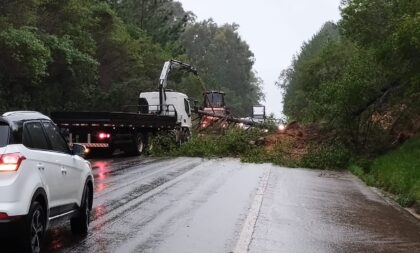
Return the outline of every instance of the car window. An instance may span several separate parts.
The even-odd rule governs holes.
[[[0,125],[0,147],[3,147],[7,145],[9,140],[10,129],[8,125]]]
[[[185,110],[188,116],[189,114],[190,116],[191,111],[190,113],[190,105],[187,99],[184,99],[184,104]]]
[[[55,125],[48,121],[43,121],[43,125],[46,133],[51,144],[51,149],[54,151],[62,152],[67,153],[69,152],[69,148],[67,143],[64,139],[59,132],[58,128]]]
[[[23,133],[23,145],[24,145],[29,148],[37,149],[48,150],[49,148],[42,126],[40,122],[28,122],[24,124]]]

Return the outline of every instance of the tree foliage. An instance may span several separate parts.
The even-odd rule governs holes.
[[[401,133],[411,135],[419,131],[420,77],[419,73],[420,49],[419,45],[420,37],[420,2],[405,0],[392,1],[380,0],[349,0],[341,2],[342,20],[336,25],[328,23],[308,42],[303,45],[302,50],[290,67],[281,73],[278,84],[284,89],[285,113],[289,118],[307,122],[318,122],[335,133],[336,137],[358,150],[377,150],[388,146],[395,142]]]
[[[48,65],[51,61],[51,52],[34,32],[29,29],[24,28],[20,29],[9,28],[0,32],[0,70],[0,89],[1,109],[12,108],[16,108],[17,105],[28,106],[35,94],[36,90],[45,88],[41,80],[48,75]]]
[[[186,28],[195,25],[194,14],[183,9],[181,3],[171,0],[4,0],[0,6],[0,109],[4,111],[18,109],[38,110],[47,113],[56,110],[119,110],[126,105],[136,104],[139,92],[155,88],[164,61],[174,58],[187,61],[196,57],[186,53]],[[225,78],[219,75],[243,75],[244,87],[248,87],[248,82],[259,83],[252,71],[252,62],[246,56],[238,59],[240,65],[247,65],[239,72],[234,72],[227,62],[218,62],[220,68],[231,69],[229,73],[220,71],[206,74],[206,80],[218,80]],[[252,55],[245,43],[239,39],[236,29],[226,29],[229,40],[213,38],[213,54],[227,46],[242,48],[234,52]],[[178,89],[200,99],[202,91],[201,85],[190,76],[183,77],[174,73],[170,88]],[[259,97],[258,91],[244,96],[232,97],[233,108],[242,108],[246,100],[257,101]],[[221,57],[220,52],[218,56],[208,55],[209,58]],[[233,88],[229,82],[226,87]],[[219,88],[224,89],[224,83]]]
[[[250,50],[248,44],[242,40],[238,33],[238,25],[234,24],[226,24],[220,27],[210,19],[202,22],[195,23],[189,26],[181,38],[181,43],[185,47],[189,60],[200,70],[199,72],[207,86],[207,90],[223,90],[226,94],[227,104],[232,107],[234,112],[241,115],[249,115],[249,111],[253,105],[258,103],[263,97],[261,89],[261,81],[252,70],[254,62],[254,55]]]

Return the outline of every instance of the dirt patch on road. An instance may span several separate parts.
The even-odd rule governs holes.
[[[292,122],[285,126],[284,130],[268,135],[265,139],[265,147],[266,151],[270,153],[279,152],[291,159],[297,161],[301,160],[308,152],[308,148],[310,143],[320,138],[320,130],[318,126],[314,124],[306,126],[300,124],[296,122]]]

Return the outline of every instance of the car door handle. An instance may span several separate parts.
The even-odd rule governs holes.
[[[63,167],[61,169],[61,173],[64,175],[68,174],[67,173],[67,169]]]
[[[44,171],[45,169],[44,165],[40,163],[37,165],[37,167],[40,171]]]

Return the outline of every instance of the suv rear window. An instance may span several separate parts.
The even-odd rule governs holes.
[[[44,150],[48,150],[49,148],[42,126],[40,122],[28,122],[24,124],[23,135],[23,145],[24,145],[29,148]]]
[[[53,123],[47,121],[43,121],[43,125],[47,135],[50,141],[52,150],[60,152],[67,153],[69,152],[69,148],[64,138],[60,135],[59,131],[56,126],[52,124]]]
[[[9,142],[10,128],[8,125],[3,125],[5,124],[1,125],[0,126],[0,147],[5,147],[8,143]]]

